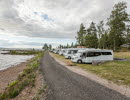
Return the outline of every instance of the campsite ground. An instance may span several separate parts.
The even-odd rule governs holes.
[[[51,54],[58,59],[63,61],[69,65],[71,66],[75,66],[75,65],[84,69],[91,72],[96,74],[101,77],[111,81],[117,84],[125,85],[129,86],[130,84],[130,61],[117,61],[107,62],[97,66],[94,66],[90,64],[79,64],[71,62],[71,60],[67,59],[64,58],[64,57],[57,54],[53,54],[55,53]],[[121,58],[128,58],[129,60],[130,56],[130,52],[117,52],[119,53],[114,53],[114,57]]]

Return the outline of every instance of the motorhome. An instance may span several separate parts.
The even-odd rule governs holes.
[[[57,54],[59,53],[59,49],[55,49],[53,52]]]
[[[73,61],[71,62],[84,63],[92,63],[94,61],[112,61],[113,59],[113,51],[112,50],[108,50],[96,49],[87,49],[85,50],[80,50],[73,56],[71,60]]]
[[[59,52],[60,55],[64,55],[64,53],[65,53],[67,49],[61,49]]]
[[[64,57],[70,59],[71,59],[73,55],[77,53],[80,48],[69,48],[69,50],[68,48],[64,54]]]

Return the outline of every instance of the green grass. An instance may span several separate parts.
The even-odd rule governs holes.
[[[88,71],[89,71],[96,74],[101,77],[111,81],[117,84],[130,85],[130,61],[117,61],[107,62],[103,64],[96,66],[94,66],[90,64],[79,64],[75,63],[75,64],[70,61],[70,60],[64,58],[64,57],[57,54],[53,54],[54,56],[60,60],[64,61],[65,63],[69,61],[70,62],[73,64],[71,65],[77,65],[77,66],[87,70]],[[119,56],[122,57],[121,55],[125,55],[123,54],[121,53],[117,53],[120,54]],[[126,55],[129,59],[130,55]],[[118,56],[117,54],[116,52],[117,57]]]
[[[35,55],[39,53],[39,51],[27,50],[22,50],[24,51],[20,50],[20,51],[15,50],[11,50],[9,53],[9,54],[14,55]]]
[[[38,70],[40,63],[39,61],[40,59],[43,55],[43,53],[39,53],[36,57],[33,58],[27,66],[29,66],[25,69],[24,69],[22,73],[20,74],[19,75],[17,79],[18,80],[16,80],[9,84],[5,91],[2,93],[0,93],[0,100],[15,98],[26,86],[29,86],[34,87],[35,85],[36,71]]]

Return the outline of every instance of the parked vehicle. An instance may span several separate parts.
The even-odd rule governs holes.
[[[53,52],[57,54],[59,53],[59,49],[55,49]]]
[[[92,63],[94,61],[112,61],[113,59],[113,51],[112,50],[108,50],[94,49],[87,49],[85,50],[80,50],[73,56],[71,60],[73,61],[71,62],[84,63]]]
[[[60,55],[64,55],[64,53],[65,53],[67,49],[61,49],[59,52]]]
[[[73,55],[75,55],[78,51],[79,50],[81,49],[79,48],[69,48],[69,50],[68,48],[64,54],[64,57],[68,59],[71,59]]]

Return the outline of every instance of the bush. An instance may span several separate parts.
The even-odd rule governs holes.
[[[10,83],[8,87],[10,88],[17,84],[18,82],[18,80],[15,80],[17,81],[13,81],[11,84]]]
[[[9,97],[12,98],[16,97],[19,93],[19,91],[15,89],[14,90],[9,92]]]

